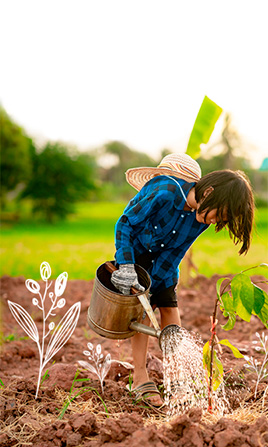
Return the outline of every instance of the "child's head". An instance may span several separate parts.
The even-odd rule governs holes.
[[[223,170],[221,171],[215,171],[208,174],[201,178],[195,185],[195,199],[199,205],[197,213],[205,212],[205,217],[212,209],[217,210],[217,216],[216,233],[224,227],[228,227],[230,236],[233,240],[235,244],[241,242],[242,246],[238,254],[246,253],[250,245],[254,214],[254,200],[252,190],[249,181],[244,173],[240,171]],[[227,223],[226,219],[227,214]]]

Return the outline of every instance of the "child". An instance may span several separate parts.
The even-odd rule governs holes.
[[[125,295],[129,295],[131,286],[144,290],[138,282],[134,264],[138,264],[146,269],[151,279],[150,300],[152,308],[159,308],[161,319],[161,329],[170,324],[181,325],[175,290],[178,279],[178,266],[185,254],[196,238],[213,223],[217,232],[224,228],[228,228],[230,237],[236,243],[242,243],[239,254],[246,253],[250,245],[254,211],[254,200],[249,182],[243,172],[226,170],[212,172],[201,178],[201,169],[197,162],[186,154],[165,156],[157,168],[144,167],[129,169],[126,174],[127,182],[140,192],[130,201],[116,225],[116,250],[115,258],[119,269],[112,274],[111,280],[115,287]],[[152,405],[161,406],[162,402],[156,385],[149,379],[146,367],[148,336],[137,332],[131,339],[133,355],[134,371],[132,389],[140,397],[145,397]],[[143,324],[150,325],[148,315]]]

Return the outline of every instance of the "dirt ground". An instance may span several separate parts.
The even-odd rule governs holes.
[[[95,347],[100,343],[104,356],[110,352],[112,359],[131,363],[130,339],[118,341],[97,336],[87,325],[86,318],[94,281],[68,281],[64,296],[66,300],[65,309],[60,309],[62,316],[73,303],[81,300],[81,312],[77,327],[69,340],[48,365],[48,373],[35,400],[39,361],[37,346],[30,338],[24,338],[25,334],[13,317],[7,305],[8,300],[18,303],[30,313],[39,329],[42,321],[40,311],[31,304],[33,296],[25,286],[25,277],[14,278],[3,276],[1,282],[2,340],[0,358],[0,441],[1,447],[18,446],[57,447],[81,446],[85,447],[112,446],[142,446],[227,447],[268,447],[268,380],[260,384],[256,400],[253,393],[256,382],[256,375],[246,370],[243,359],[235,359],[229,349],[224,347],[222,357],[225,374],[226,388],[232,411],[222,417],[194,408],[167,421],[164,410],[160,412],[134,402],[125,386],[129,383],[130,371],[118,363],[113,363],[105,379],[103,395],[98,377],[82,370],[77,378],[90,378],[87,382],[77,382],[75,388],[77,392],[84,386],[90,386],[89,390],[70,401],[75,394],[74,390],[70,393],[75,374],[79,366],[78,360],[87,360],[83,353],[89,341]],[[210,316],[213,311],[216,291],[215,286],[218,276],[209,279],[197,275],[188,288],[182,287],[178,289],[179,303],[183,327],[200,335],[205,343],[210,337]],[[261,361],[263,355],[255,351],[252,341],[256,339],[256,332],[263,333],[264,327],[258,318],[253,316],[250,324],[238,319],[233,330],[227,333],[219,325],[225,323],[225,318],[219,315],[218,339],[226,338],[242,352]],[[162,354],[156,338],[150,337],[147,363],[150,376],[161,389],[163,377]],[[69,404],[60,420],[59,416],[69,398]],[[40,286],[44,288],[44,283],[40,280]]]

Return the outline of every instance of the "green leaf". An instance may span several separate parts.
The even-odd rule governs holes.
[[[239,350],[235,347],[226,339],[225,339],[218,342],[222,345],[224,345],[228,347],[232,350],[233,354],[236,358],[243,358],[244,356],[245,355],[241,354]]]
[[[225,311],[229,313],[230,312],[234,312],[233,298],[232,298],[228,292],[225,292],[222,296],[221,298],[223,306]]]
[[[220,289],[221,285],[224,280],[229,279],[224,277],[222,278],[221,278],[217,281],[216,286],[217,296],[220,301],[221,298]]]
[[[268,297],[267,293],[263,290],[254,285],[254,299],[257,295],[258,296],[257,300],[261,300],[264,299],[264,303],[258,313],[256,311],[256,314],[265,326],[267,329],[268,327]]]
[[[219,387],[223,380],[223,366],[219,359],[218,359],[215,349],[213,352],[213,383],[212,387],[214,391]],[[209,378],[210,376],[210,364],[211,354],[209,342],[208,342],[204,345],[203,350],[203,362],[204,368],[207,372]]]
[[[258,315],[262,308],[265,302],[265,292],[260,288],[254,284],[253,283],[254,295],[254,312]]]
[[[220,326],[225,330],[229,330],[233,329],[234,326],[236,321],[235,308],[234,310],[233,300],[232,296],[230,296],[229,292],[226,292],[222,294],[221,298],[222,304],[221,309],[223,312],[224,317],[229,317],[228,321],[227,322],[224,326]]]
[[[233,329],[234,326],[236,321],[236,317],[235,313],[232,312],[228,313],[228,315],[229,318],[226,324],[222,326],[221,327],[225,330],[227,331]]]
[[[213,374],[213,387],[212,387],[214,391],[219,387],[223,380],[223,366],[221,362],[218,358],[216,353],[214,350]]]
[[[254,300],[254,294],[253,285],[249,277],[242,273],[240,273],[233,278],[231,282],[231,287],[233,298],[234,308],[239,317],[248,322],[250,321],[251,316],[253,308]]]
[[[203,348],[203,365],[205,370],[206,368],[209,373],[210,367],[210,347],[209,342],[206,342]]]
[[[222,112],[222,108],[220,107],[206,96],[205,96],[200,108],[193,127],[189,140],[186,152],[189,155],[193,158],[198,158],[200,151],[200,145],[208,143],[210,137],[214,129],[216,123]]]

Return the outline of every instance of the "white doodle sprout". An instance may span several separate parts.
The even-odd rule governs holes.
[[[42,297],[40,286],[37,281],[28,278],[25,283],[28,290],[37,296],[32,299],[32,304],[42,311],[42,327],[40,335],[33,319],[27,311],[20,305],[8,300],[9,309],[16,320],[26,333],[37,345],[39,353],[40,362],[37,386],[35,398],[37,398],[40,385],[42,372],[44,368],[51,359],[64,345],[68,341],[75,329],[79,318],[81,307],[81,302],[74,303],[57,325],[50,319],[56,315],[56,310],[64,307],[67,301],[62,296],[66,287],[68,276],[67,272],[60,273],[55,282],[54,291],[47,293],[53,282],[48,283],[51,273],[51,269],[49,263],[43,262],[40,267],[41,278],[45,283],[45,290]],[[48,294],[50,301],[49,305],[45,307],[45,301]]]
[[[133,369],[134,366],[127,362],[111,359],[111,355],[109,353],[104,357],[101,351],[101,346],[99,343],[94,350],[93,343],[87,343],[88,350],[83,351],[83,354],[88,357],[91,363],[85,362],[87,361],[79,360],[78,362],[82,367],[91,372],[97,375],[101,385],[102,393],[104,393],[104,380],[110,369],[112,362],[118,363],[128,369]]]
[[[259,339],[253,341],[254,347],[256,351],[264,354],[263,362],[259,362],[251,356],[251,357],[245,355],[244,358],[248,363],[244,366],[248,369],[256,373],[257,377],[254,396],[256,399],[258,387],[260,382],[268,376],[268,335],[265,335],[263,331],[262,336],[256,331],[256,337]]]

